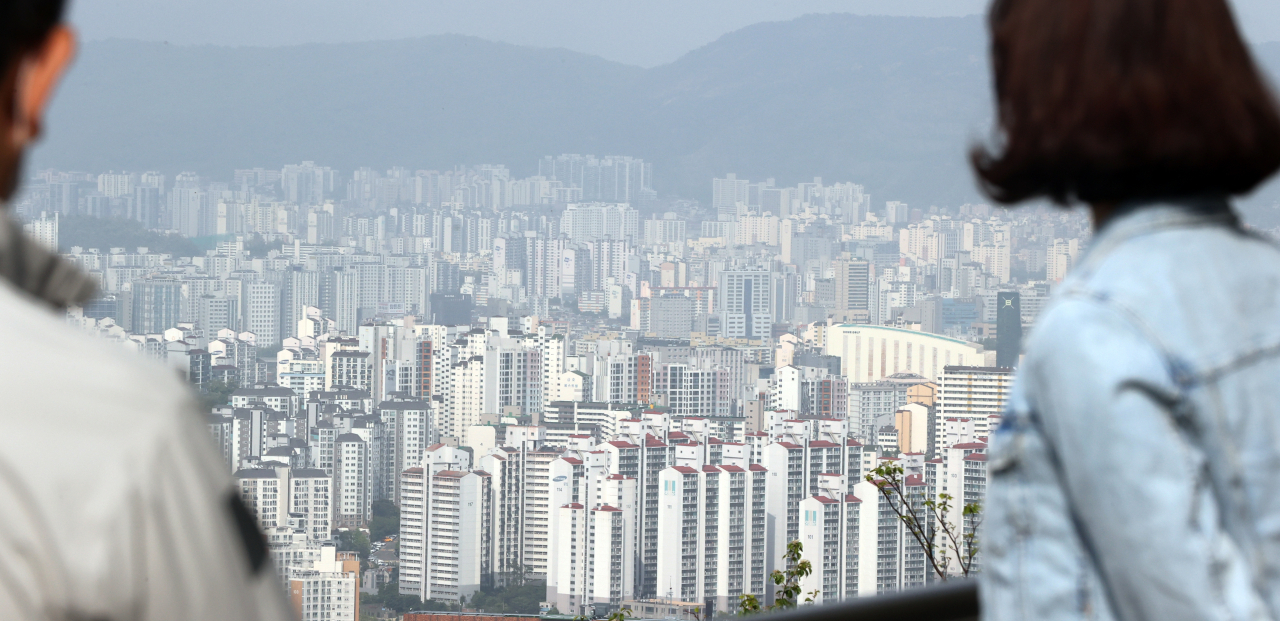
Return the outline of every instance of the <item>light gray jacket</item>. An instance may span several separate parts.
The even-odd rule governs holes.
[[[1026,355],[1003,423],[991,440],[991,476],[984,526],[981,595],[984,618],[991,620],[1117,619],[1140,620],[1275,619],[1280,608],[1280,320],[1280,251],[1273,243],[1244,231],[1225,200],[1207,200],[1129,206],[1100,231],[1081,263],[1063,283],[1028,338]]]
[[[0,209],[0,277],[32,297],[56,309],[85,304],[97,291],[93,281],[73,264],[25,236],[20,225],[8,215],[7,210]]]
[[[72,264],[22,237],[20,227],[0,213],[0,340],[8,355],[0,357],[0,607],[0,619],[40,621],[102,620],[107,621],[286,621],[292,618],[280,581],[271,566],[267,545],[212,444],[189,387],[170,371],[71,326],[53,309],[82,302],[92,291],[92,281]]]

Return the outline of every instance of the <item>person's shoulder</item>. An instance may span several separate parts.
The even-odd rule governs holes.
[[[1082,287],[1074,286],[1071,289],[1057,292],[1039,315],[1026,340],[1027,355],[1043,351],[1053,351],[1061,347],[1078,341],[1082,330],[1096,330],[1100,325],[1111,322],[1114,311],[1108,308],[1105,299]]]
[[[1086,264],[1096,263],[1079,274],[1074,274],[1076,283],[1102,293],[1122,296],[1130,291],[1144,301],[1153,296],[1176,296],[1181,289],[1207,282],[1221,282],[1224,277],[1237,276],[1243,281],[1253,278],[1280,274],[1280,245],[1263,235],[1235,227],[1221,226],[1199,226],[1174,228],[1152,231],[1124,240],[1098,260],[1091,262],[1086,255]]]
[[[1057,295],[1040,316],[1027,338],[1022,370],[1030,386],[1038,387],[1044,384],[1068,385],[1081,382],[1094,383],[1122,377],[1141,377],[1156,384],[1167,384],[1169,380],[1159,340],[1142,318],[1096,291],[1077,289]]]
[[[85,417],[106,417],[117,421],[128,420],[138,423],[160,414],[170,415],[190,402],[190,392],[174,372],[115,343],[100,339],[68,324],[57,315],[6,283],[0,283],[0,341],[6,344],[9,355],[0,356],[0,390],[9,405],[27,404],[10,411],[53,414],[74,419]]]

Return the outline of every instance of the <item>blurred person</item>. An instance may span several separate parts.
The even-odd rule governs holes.
[[[267,547],[254,518],[240,502],[226,468],[215,454],[190,391],[179,379],[65,324],[55,310],[84,301],[94,291],[91,281],[68,263],[24,238],[20,228],[6,215],[0,219],[0,335],[6,355],[0,358],[0,620],[103,620],[181,619],[274,620],[289,618],[280,582],[270,567]],[[75,54],[75,35],[61,20],[62,0],[0,0],[0,200],[11,201],[18,184],[22,155],[42,133],[44,115],[57,82]]]
[[[1280,619],[1280,281],[1280,249],[1242,226],[1228,199],[1251,191],[1280,166],[1280,115],[1224,0],[996,0],[989,13],[999,133],[996,146],[975,149],[971,159],[985,191],[1002,204],[1045,196],[1063,205],[1085,203],[1092,211],[1095,233],[1089,250],[1059,287],[1028,338],[1025,355],[1004,421],[992,439],[980,590],[984,618],[996,620],[1109,619]]]

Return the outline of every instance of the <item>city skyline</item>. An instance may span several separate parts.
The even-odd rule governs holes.
[[[327,0],[119,0],[109,3],[39,1],[11,6],[9,139],[0,144],[4,315],[20,355],[8,358],[14,416],[7,442],[16,582],[40,592],[7,605],[48,615],[231,617],[309,621],[723,621],[744,616],[995,616],[1030,611],[1087,616],[1267,608],[1265,574],[1256,561],[1271,453],[1264,386],[1277,367],[1275,239],[1280,239],[1280,122],[1271,83],[1280,82],[1280,4],[1266,0],[1062,4],[1053,0],[702,0],[698,2]],[[1242,482],[1242,494],[1216,497],[1205,483]]]
[[[178,372],[202,395],[208,428],[245,502],[267,533],[282,581],[306,590],[309,579],[333,583],[312,605],[354,611],[353,591],[423,606],[464,607],[516,583],[538,590],[542,612],[600,614],[619,609],[733,612],[747,593],[772,603],[767,573],[785,567],[788,543],[804,540],[808,558],[840,558],[803,582],[824,603],[918,587],[980,568],[981,559],[930,559],[892,512],[930,499],[955,498],[934,520],[959,532],[975,532],[986,483],[986,439],[1000,419],[1022,330],[1032,326],[1054,287],[1089,245],[1088,221],[1076,210],[1000,210],[983,203],[924,207],[869,194],[858,182],[815,179],[792,186],[730,174],[709,180],[710,202],[658,196],[652,181],[664,171],[634,156],[564,153],[537,158],[536,175],[517,179],[505,165],[460,166],[447,170],[339,170],[312,161],[234,170],[224,179],[149,171],[35,171],[16,207],[31,237],[56,248],[100,284],[101,297],[66,314],[68,323]],[[60,227],[123,221],[155,243],[202,242],[183,251],[67,241]],[[374,556],[328,556],[357,532],[372,532],[389,511],[400,525]],[[901,467],[905,496],[896,501],[868,479]]]

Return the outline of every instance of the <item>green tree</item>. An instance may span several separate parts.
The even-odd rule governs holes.
[[[355,551],[362,561],[367,561],[369,556],[371,547],[369,538],[367,533],[362,530],[357,529],[343,531],[339,532],[338,551]]]
[[[632,610],[629,608],[621,608],[607,616],[606,621],[627,621],[627,619],[633,616]]]
[[[200,396],[201,401],[207,410],[229,404],[229,400],[232,393],[239,388],[238,382],[226,382],[219,380],[213,380],[206,384],[203,392]]]
[[[361,594],[361,604],[379,604],[400,614],[412,611],[453,611],[457,606],[451,603],[432,600],[422,601],[418,596],[400,594],[398,582],[398,570],[392,569],[392,580],[380,586],[378,594]]]
[[[65,251],[74,246],[99,249],[105,252],[112,247],[123,247],[131,251],[139,247],[145,247],[152,252],[170,254],[176,256],[203,256],[203,252],[190,240],[176,233],[162,233],[146,229],[140,222],[125,218],[97,218],[81,215],[70,215],[59,219],[59,246]]]
[[[244,241],[244,248],[252,257],[265,258],[271,250],[281,251],[284,243],[278,240],[270,242],[266,241],[261,235],[255,233]]]
[[[739,609],[742,616],[767,611],[775,611],[795,608],[802,592],[801,581],[812,573],[812,564],[802,558],[803,544],[797,540],[789,542],[784,557],[786,569],[773,571],[769,578],[777,587],[774,605],[764,606],[756,594],[745,594],[740,596]],[[805,595],[804,603],[812,603],[820,593],[817,589]],[[695,608],[695,616],[699,612]]]
[[[373,502],[372,507],[373,518],[370,524],[370,537],[372,541],[381,541],[391,535],[397,535],[399,531],[400,521],[399,509],[393,502],[383,500]]]
[[[982,518],[981,507],[978,503],[967,503],[961,508],[962,524],[953,523],[948,517],[952,511],[954,497],[942,492],[935,498],[915,497],[907,492],[903,467],[894,463],[885,463],[866,475],[865,479],[875,485],[888,504],[921,548],[938,580],[946,581],[949,577],[953,558],[962,576],[969,577],[979,550],[977,532]]]
[[[540,604],[545,599],[546,591],[545,582],[541,580],[527,580],[518,585],[514,583],[504,587],[494,588],[483,588],[477,591],[471,598],[471,607],[487,613],[512,614],[538,614],[540,610]]]

